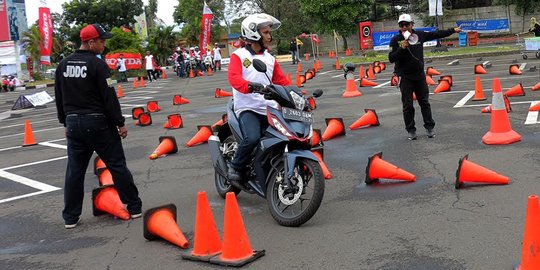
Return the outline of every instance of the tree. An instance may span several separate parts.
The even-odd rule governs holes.
[[[149,0],[148,2],[148,6],[145,6],[144,8],[146,16],[147,21],[148,29],[152,29],[156,26],[156,22],[158,19],[156,14],[158,9],[157,0]]]
[[[123,52],[128,52],[141,53],[142,51],[141,44],[140,46],[141,41],[138,35],[132,32],[126,32],[119,28],[117,26],[111,30],[113,36],[107,41],[107,45],[108,50],[112,53],[120,51]]]
[[[515,10],[517,15],[521,15],[523,16],[529,14],[533,14],[535,11],[540,9],[540,0],[494,0],[494,5],[501,4],[499,5],[504,5],[508,6],[513,4],[516,5],[516,10]]]
[[[39,74],[41,70],[42,66],[40,62],[41,51],[40,53],[41,36],[40,32],[36,24],[34,24],[27,31],[22,34],[21,42],[24,46],[26,53],[27,57],[30,57],[33,61],[34,70],[38,73],[37,78],[40,76]],[[62,51],[62,47],[57,37],[53,37],[52,55],[57,55]]]
[[[62,4],[64,11],[64,17],[67,23],[80,26],[86,24],[99,23],[107,29],[111,29],[113,27],[118,27],[122,25],[129,25],[135,23],[134,17],[143,13],[143,4],[142,0],[73,0],[73,1]]]
[[[176,23],[183,25],[180,35],[183,38],[190,44],[199,44],[200,33],[201,29],[201,24],[203,5],[203,1],[197,0],[178,0],[179,4],[175,8],[173,15],[173,17]],[[223,11],[225,7],[225,3],[224,0],[213,0],[213,1],[206,2],[213,13],[212,28],[212,39],[217,40],[223,32],[219,22],[223,20]]]
[[[173,32],[174,26],[158,26],[150,35],[148,39],[149,42],[148,49],[153,55],[156,61],[159,65],[165,65],[168,57],[172,54],[172,50],[177,46],[178,39],[177,34]]]

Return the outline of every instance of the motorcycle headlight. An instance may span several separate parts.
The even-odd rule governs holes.
[[[305,101],[304,97],[293,91],[290,91],[290,95],[292,98],[295,105],[296,109],[301,110],[303,110],[305,107]]]

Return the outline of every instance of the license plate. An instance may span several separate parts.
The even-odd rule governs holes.
[[[313,123],[313,117],[311,112],[307,112],[299,110],[288,108],[283,108],[282,113],[284,118],[287,119],[297,121]]]

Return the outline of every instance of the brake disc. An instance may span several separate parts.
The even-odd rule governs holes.
[[[289,188],[293,188],[295,187],[298,189],[296,193],[292,194],[291,194],[290,193],[286,195],[287,197],[284,196],[285,190],[283,187],[282,175],[278,175],[276,181],[281,184],[279,184],[278,191],[278,196],[281,202],[286,205],[291,205],[297,202],[301,195],[302,195],[303,189],[303,179],[298,173],[297,169],[295,167],[294,172],[293,179],[296,180],[296,184]]]

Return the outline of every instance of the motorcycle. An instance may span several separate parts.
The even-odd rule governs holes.
[[[198,74],[198,64],[196,58],[192,57],[189,57],[188,60],[186,67],[186,74],[190,75],[190,71],[193,71],[194,76],[197,76]]]
[[[207,70],[208,72],[209,68],[212,68],[213,71],[215,69],[214,65],[213,56],[209,54],[207,54],[204,59],[203,61],[206,72]]]
[[[269,124],[253,154],[251,162],[246,168],[244,177],[247,181],[244,189],[240,189],[230,184],[227,176],[228,166],[235,154],[239,142],[243,137],[238,120],[234,112],[233,99],[229,100],[227,107],[227,121],[219,130],[216,136],[211,136],[208,142],[215,171],[215,184],[218,194],[224,198],[229,191],[238,194],[242,191],[259,196],[266,199],[271,214],[278,224],[289,227],[297,227],[311,219],[318,209],[324,196],[325,182],[321,167],[316,156],[310,151],[311,147],[310,140],[313,134],[312,124],[313,120],[312,109],[297,87],[290,86],[268,85],[252,92],[264,95],[266,99],[273,99],[280,105],[280,109],[267,107],[267,117]],[[255,59],[253,65],[257,71],[266,73],[266,65],[261,60]],[[319,98],[322,94],[322,90],[316,90],[312,95]]]

